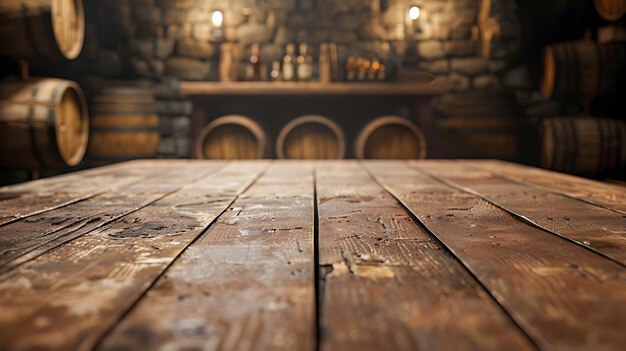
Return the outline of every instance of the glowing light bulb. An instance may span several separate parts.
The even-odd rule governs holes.
[[[410,8],[408,14],[410,19],[414,21],[418,19],[420,16],[420,8],[416,6],[414,6]]]
[[[218,28],[222,26],[223,22],[223,13],[220,11],[214,11],[212,15],[212,24],[216,27]]]

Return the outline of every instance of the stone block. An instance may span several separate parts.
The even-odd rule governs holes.
[[[488,61],[482,58],[474,57],[476,58],[459,58],[451,60],[451,68],[453,72],[461,73],[465,75],[474,76],[488,72]]]
[[[214,57],[216,49],[214,44],[204,41],[195,40],[191,38],[186,38],[179,41],[176,48],[176,52],[178,56],[200,59],[207,60],[211,59]]]
[[[417,46],[417,50],[420,57],[424,59],[430,59],[428,60],[443,58],[445,55],[441,41],[428,40],[430,41],[426,41],[420,42]]]
[[[194,59],[177,57],[168,59],[165,63],[165,74],[170,75],[185,80],[206,80],[209,76],[211,66],[210,62]]]

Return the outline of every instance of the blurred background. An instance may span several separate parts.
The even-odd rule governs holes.
[[[135,158],[253,159],[257,158],[332,159],[497,158],[600,179],[624,179],[626,172],[626,33],[625,22],[626,0],[125,0],[14,0],[0,2],[0,181],[3,185]]]

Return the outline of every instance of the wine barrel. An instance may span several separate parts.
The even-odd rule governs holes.
[[[300,117],[288,123],[280,132],[276,143],[277,155],[280,159],[344,159],[346,148],[344,132],[338,124],[331,120],[325,117],[312,115]]]
[[[361,131],[358,136],[355,145],[355,154],[358,159],[422,159],[426,157],[426,142],[423,134],[420,128],[408,119],[394,116],[385,116],[376,119],[367,124]]]
[[[117,161],[141,158],[153,158],[157,155],[160,140],[159,123],[159,118],[156,114],[155,98],[151,90],[147,88],[124,86],[112,86],[104,89],[93,100],[92,106],[91,135],[88,152],[89,158],[96,161]]]
[[[78,165],[82,161],[87,147],[89,131],[89,122],[86,105],[82,90],[76,83],[62,79],[43,78],[25,81],[3,82],[0,86],[0,166],[17,169],[61,169]]]
[[[199,136],[196,143],[196,157],[204,159],[225,159],[229,160],[238,159],[260,159],[266,156],[267,146],[267,138],[265,132],[258,123],[248,117],[237,115],[231,115],[218,118],[209,123],[202,131]]]
[[[456,158],[493,158],[515,160],[519,157],[519,138],[521,122],[516,113],[517,106],[515,96],[505,93],[480,93],[449,94],[437,100],[435,106],[437,117],[435,121],[435,136],[432,141],[436,152],[430,153],[437,157]]]
[[[624,121],[586,116],[578,116],[574,117],[555,117],[544,119],[541,126],[541,132],[542,147],[541,162],[543,167],[563,172],[592,177],[611,175],[624,175],[626,170],[626,125]]]
[[[82,0],[11,0],[9,1],[0,1],[0,53],[10,55],[17,59],[22,59],[33,62],[46,62],[66,59],[71,60],[77,58],[82,49],[85,33],[85,24]]]
[[[543,54],[543,74],[540,85],[540,89],[544,98],[574,102],[585,101],[589,102],[598,97],[614,92],[620,80],[624,79],[626,56],[626,43],[613,43],[599,44],[589,41],[578,41],[574,42],[557,44],[546,47]]]
[[[595,9],[601,18],[607,21],[617,21],[626,14],[626,0],[594,0]]]

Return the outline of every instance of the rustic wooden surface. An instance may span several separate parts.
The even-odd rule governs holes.
[[[626,190],[620,187],[498,161],[133,161],[0,189],[0,350],[183,350],[274,350],[451,350],[621,350],[626,340],[626,280],[624,239],[626,235]]]

